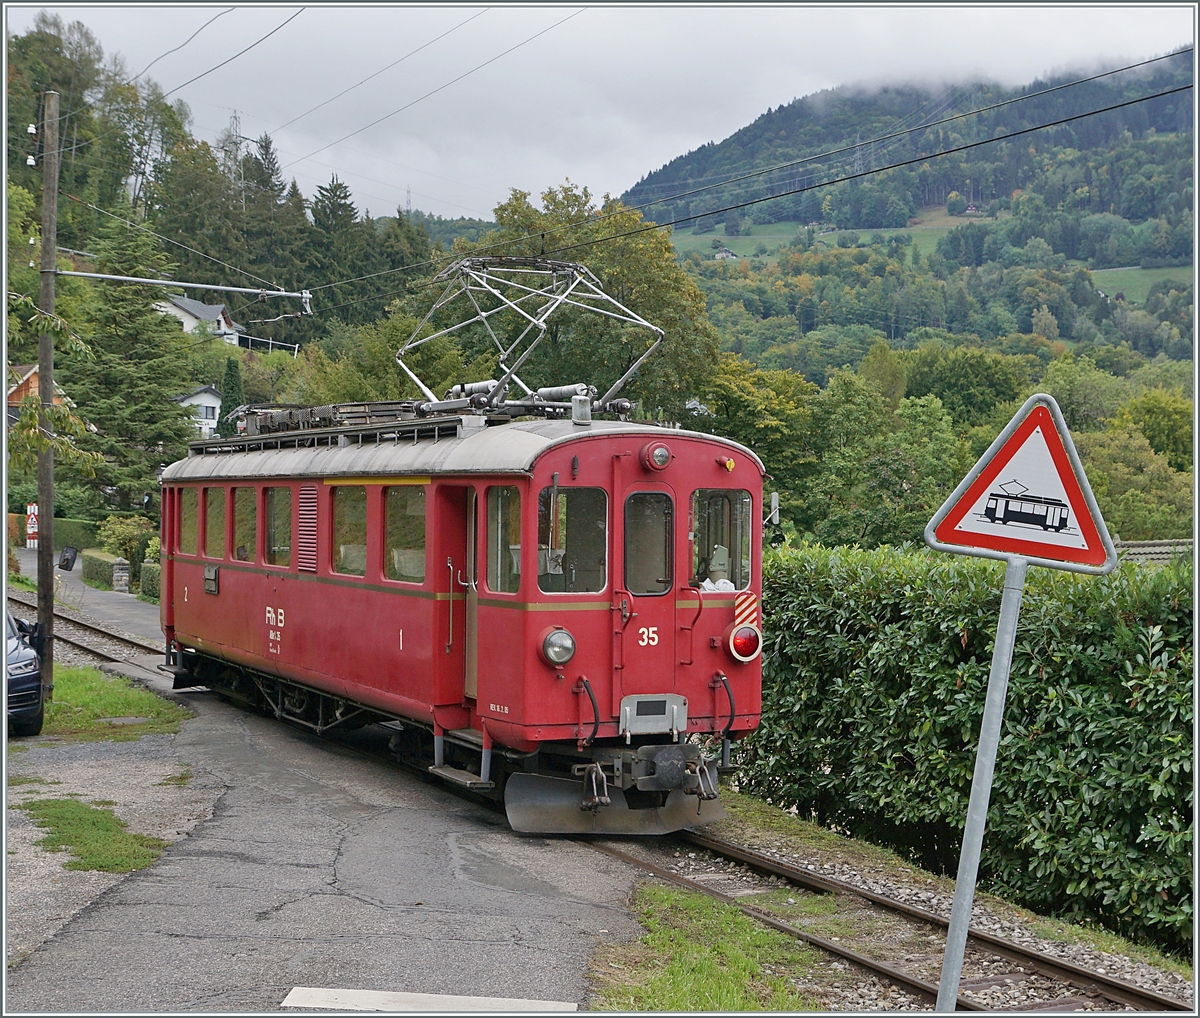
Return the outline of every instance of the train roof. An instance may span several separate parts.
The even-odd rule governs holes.
[[[764,464],[751,450],[731,440],[703,433],[626,422],[594,420],[586,428],[567,420],[533,420],[489,425],[485,417],[469,415],[428,420],[402,427],[343,428],[192,443],[187,458],[171,464],[161,475],[164,483],[194,480],[282,477],[414,476],[529,473],[540,454],[565,443],[625,435],[665,439],[699,439],[731,447],[750,458],[764,475]]]

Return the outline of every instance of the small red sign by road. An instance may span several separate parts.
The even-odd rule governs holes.
[[[1020,556],[1044,564],[1090,571],[1104,570],[1110,560],[1115,564],[1115,552],[1058,409],[1049,396],[1031,398],[930,523],[925,534],[932,545],[942,550],[1001,558]]]

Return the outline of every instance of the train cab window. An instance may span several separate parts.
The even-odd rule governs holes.
[[[226,490],[222,488],[205,488],[205,529],[204,556],[211,559],[223,559],[225,555],[225,544]]]
[[[264,559],[266,564],[278,566],[290,566],[292,538],[292,490],[286,487],[266,487],[265,491],[265,552]]]
[[[514,486],[490,487],[487,494],[487,586],[494,592],[514,593],[518,590],[520,582],[521,501],[519,489]]]
[[[333,533],[332,550],[332,570],[337,573],[361,576],[365,575],[367,534],[366,507],[366,488],[361,486],[339,485],[331,489]]]
[[[627,498],[625,506],[625,581],[627,589],[634,594],[663,594],[671,591],[673,580],[673,504],[669,495],[661,492],[636,492]]]
[[[385,487],[384,494],[385,532],[384,553],[384,573],[388,579],[419,583],[425,579],[425,544],[426,536],[424,487],[413,485]]]
[[[691,582],[703,591],[733,591],[746,589],[750,582],[750,547],[752,526],[751,495],[745,490],[701,489],[694,492],[692,498],[692,513],[694,529],[694,546]]]
[[[607,521],[607,495],[602,488],[564,487],[553,486],[541,489],[538,506],[538,586],[544,592],[601,592],[606,585]]]
[[[194,487],[185,487],[180,489],[179,513],[178,550],[181,554],[196,555],[198,548],[198,489]]]
[[[251,487],[234,487],[233,492],[233,510],[234,560],[255,562],[257,549],[256,542],[256,489]]]

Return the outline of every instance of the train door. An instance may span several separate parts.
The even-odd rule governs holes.
[[[466,567],[464,576],[456,579],[465,594],[464,634],[464,696],[473,699],[477,697],[478,674],[478,527],[477,523],[478,495],[474,487],[466,490]]]
[[[676,646],[675,533],[680,510],[673,490],[664,483],[638,483],[625,488],[621,507],[621,546],[617,551],[619,589],[615,589],[614,618],[619,631],[618,660],[614,662],[614,708],[627,695],[669,693],[673,691]]]
[[[468,533],[473,530],[475,491],[471,486],[438,485],[436,492],[435,528],[437,553],[429,565],[435,576],[434,590],[438,605],[433,641],[438,679],[434,702],[444,704],[461,702],[467,687],[468,643],[474,629],[468,622],[468,589],[474,563],[473,541],[468,540]]]

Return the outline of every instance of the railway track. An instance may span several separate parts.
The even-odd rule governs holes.
[[[162,654],[163,648],[79,619],[55,609],[55,640],[110,662],[125,660],[131,655]],[[17,612],[23,617],[30,617],[29,612],[36,613],[36,598],[27,598],[9,591],[7,595],[8,603],[27,610]]]
[[[998,957],[1066,985],[1071,996],[1021,1006],[1019,1010],[1067,1010],[1087,1007],[1091,1003],[1126,1005],[1140,1011],[1189,1012],[1194,1009],[1184,1002],[1044,953],[972,927],[968,942],[978,951]],[[612,846],[589,840],[585,844],[664,880],[728,903],[761,923],[792,936],[886,980],[919,998],[936,1001],[937,985],[892,963],[858,952],[839,941],[813,934],[766,910],[744,902],[737,897]],[[685,843],[762,874],[815,893],[852,895],[883,911],[942,930],[948,926],[947,920],[937,914],[827,875],[815,873],[765,854],[706,834],[690,831],[677,836]],[[56,639],[107,661],[127,660],[130,655],[160,654],[162,648],[55,610]],[[960,993],[957,1010],[984,1011],[998,1009]],[[36,610],[36,601],[9,592],[7,600],[27,612]],[[964,988],[978,984],[999,985],[1007,977],[995,976],[979,980],[964,979]],[[1013,972],[1011,978],[1025,978],[1024,972]]]
[[[1064,985],[1068,995],[1020,1006],[1012,1010],[1073,1010],[1115,1004],[1145,1011],[1168,1012],[1193,1011],[1190,1005],[1150,990],[973,928],[968,942],[977,952],[998,957]],[[767,926],[784,932],[888,981],[914,996],[936,1002],[938,986],[894,964],[854,950],[839,940],[818,936],[738,897],[609,845],[590,842],[593,848],[646,871],[666,881],[721,900]],[[942,930],[948,926],[947,920],[934,913],[828,876],[816,874],[753,850],[708,835],[689,831],[677,836],[686,843],[765,875],[814,892],[853,895],[880,910]],[[1028,978],[1026,970],[962,980],[964,989],[982,989]],[[973,1011],[1005,1010],[960,993],[956,1010]]]

